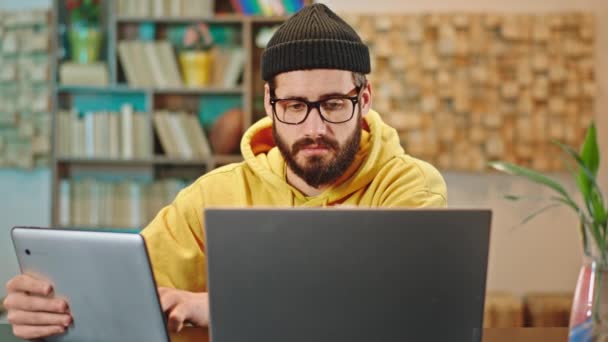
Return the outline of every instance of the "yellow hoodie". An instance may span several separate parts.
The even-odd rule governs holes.
[[[245,132],[240,145],[245,162],[224,166],[207,173],[179,193],[174,202],[161,210],[154,219],[142,232],[146,241],[158,286],[172,287],[197,292],[206,290],[206,268],[205,245],[203,233],[203,209],[211,207],[239,207],[262,206],[291,207],[295,206],[310,207],[345,205],[367,207],[441,207],[447,206],[445,182],[437,170],[430,164],[407,155],[402,148],[396,131],[384,123],[376,112],[371,111],[365,116],[360,148],[352,165],[336,184],[317,196],[307,197],[286,182],[286,165],[278,148],[274,147],[272,136],[272,121],[268,118],[261,119]]]

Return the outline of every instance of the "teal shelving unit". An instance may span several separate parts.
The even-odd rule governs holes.
[[[213,15],[207,18],[187,17],[146,17],[120,16],[117,11],[117,0],[102,1],[102,24],[104,39],[101,58],[107,65],[109,85],[104,87],[94,86],[71,86],[59,84],[58,67],[68,59],[69,46],[65,37],[69,25],[64,1],[55,0],[53,15],[55,21],[53,36],[57,54],[52,72],[54,76],[52,166],[52,224],[57,227],[94,229],[98,228],[136,231],[146,224],[149,217],[140,226],[132,227],[101,225],[97,226],[75,225],[60,219],[63,208],[61,206],[62,180],[92,177],[123,179],[132,179],[144,182],[173,178],[192,180],[216,167],[242,160],[239,150],[226,154],[215,154],[203,159],[182,159],[167,157],[156,134],[151,114],[158,109],[184,110],[196,116],[207,133],[220,115],[229,109],[240,108],[243,114],[241,127],[246,128],[264,115],[258,110],[254,110],[254,103],[258,101],[263,90],[260,82],[259,65],[260,48],[255,46],[255,36],[260,29],[280,25],[286,17],[264,17],[225,13]],[[118,41],[131,39],[144,40],[168,40],[175,43],[185,26],[201,22],[208,24],[217,44],[239,44],[245,52],[245,61],[239,84],[230,88],[214,86],[199,88],[155,88],[129,87],[118,54]],[[149,157],[125,159],[113,158],[87,158],[80,156],[60,155],[57,140],[64,133],[59,125],[58,112],[72,109],[80,114],[92,111],[119,111],[124,103],[130,103],[134,111],[147,113],[146,127],[152,140],[153,152]],[[225,9],[224,1],[216,0],[216,8]]]

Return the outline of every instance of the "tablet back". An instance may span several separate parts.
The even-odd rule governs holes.
[[[144,240],[139,234],[87,231],[65,230],[27,227],[15,227],[11,232],[21,273],[35,274],[50,280],[54,285],[55,295],[67,298],[74,321],[72,325],[65,334],[46,339],[50,341],[134,341],[163,342],[169,340]]]

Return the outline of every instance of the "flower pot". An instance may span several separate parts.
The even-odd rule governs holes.
[[[183,79],[185,84],[190,87],[201,87],[210,85],[212,82],[212,74],[213,56],[211,51],[184,51],[179,53],[179,60],[182,72]]]
[[[569,342],[608,342],[608,265],[603,262],[599,262],[598,259],[587,257],[582,266],[579,275],[573,302],[569,327]]]
[[[73,62],[84,64],[95,62],[99,59],[99,57],[103,35],[100,29],[96,27],[81,25],[75,25],[74,27],[70,28],[68,33],[70,46],[71,58]]]

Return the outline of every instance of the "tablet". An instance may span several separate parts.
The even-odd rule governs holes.
[[[73,318],[73,323],[64,334],[51,337],[47,341],[75,342],[90,341],[135,341],[162,342],[169,341],[165,320],[160,303],[144,240],[141,235],[128,233],[54,229],[33,227],[14,227],[11,234],[21,272],[31,274],[48,279],[54,284],[55,295],[67,298]]]

